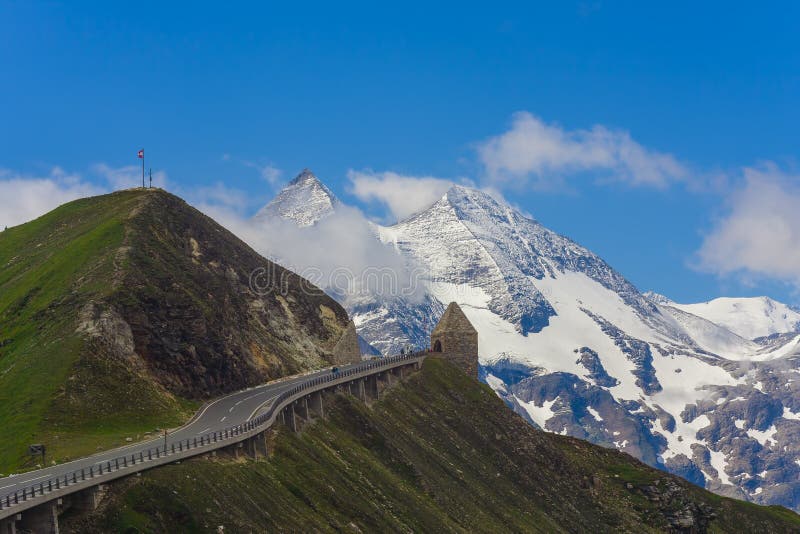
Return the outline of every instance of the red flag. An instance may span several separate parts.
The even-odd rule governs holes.
[[[143,159],[144,157],[144,149],[142,149],[138,151],[138,158]]]

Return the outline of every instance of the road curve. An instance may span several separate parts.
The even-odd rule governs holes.
[[[260,409],[269,407],[279,395],[297,385],[332,373],[329,368],[307,374],[281,379],[227,395],[207,404],[185,425],[168,433],[166,443],[168,448],[190,440],[248,422]],[[106,451],[87,457],[45,468],[20,474],[0,478],[0,497],[19,492],[34,485],[64,477],[81,470],[96,470],[106,464],[122,456],[134,456],[142,454],[146,457],[149,450],[155,447],[163,447],[165,443],[164,435],[160,435],[149,440],[139,442]],[[340,372],[359,367],[364,364],[340,365]]]

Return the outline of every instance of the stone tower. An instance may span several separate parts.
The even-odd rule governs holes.
[[[451,361],[461,368],[469,375],[477,379],[478,375],[478,334],[457,303],[451,302],[431,335],[431,350],[435,353],[440,353],[442,357]]]
[[[361,351],[358,340],[358,335],[353,321],[351,320],[333,350],[333,358],[332,363],[335,365],[342,365],[352,363],[359,363],[362,359]]]

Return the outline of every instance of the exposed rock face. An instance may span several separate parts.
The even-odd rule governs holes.
[[[478,334],[457,303],[451,302],[439,322],[434,329],[431,335],[431,350],[435,353],[441,353],[441,357],[448,359],[464,370],[470,376],[478,378]]]
[[[627,335],[608,321],[588,310],[582,310],[593,319],[607,336],[611,338],[620,350],[635,366],[635,370],[631,372],[636,376],[636,385],[649,395],[660,392],[662,388],[658,381],[653,364],[653,357],[648,343]]]
[[[333,350],[333,363],[338,364],[358,363],[362,360],[361,349],[361,345],[359,339],[354,323],[350,321],[347,327],[339,340]]]
[[[104,345],[108,354],[120,359],[126,359],[136,355],[133,335],[129,324],[112,308],[103,309],[93,302],[88,302],[80,312],[79,322],[77,331],[91,339],[95,340]]]
[[[587,347],[581,347],[580,349],[576,349],[575,352],[581,354],[576,363],[580,363],[589,373],[588,378],[592,379],[596,385],[604,387],[612,387],[619,384],[619,380],[608,375],[597,353],[593,350]]]
[[[164,191],[136,189],[74,201],[0,236],[0,444],[0,473],[31,461],[25,450],[31,441],[45,441],[55,460],[87,453],[88,435],[108,446],[117,431],[134,433],[159,426],[179,424],[192,408],[187,400],[201,400],[292,373],[332,364],[334,347],[350,323],[346,311],[329,296],[295,274],[267,260],[208,217]]]
[[[350,323],[346,311],[331,298],[302,278],[263,258],[232,234],[178,198],[163,192],[145,193],[141,207],[126,223],[128,265],[122,273],[123,283],[107,300],[130,327],[136,352],[146,363],[152,377],[172,393],[189,398],[204,398],[334,362],[333,349]]]

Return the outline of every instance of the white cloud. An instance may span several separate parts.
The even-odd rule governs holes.
[[[591,171],[603,173],[604,177],[624,182],[634,186],[648,186],[662,188],[673,182],[687,179],[689,171],[671,155],[646,149],[630,137],[629,133],[597,125],[588,130],[566,130],[556,124],[547,124],[526,111],[514,114],[511,129],[478,145],[477,149],[481,162],[485,167],[488,179],[494,183],[505,183],[531,177],[533,185],[544,188],[560,185],[568,174]]]
[[[242,164],[246,166],[257,170],[261,178],[271,185],[274,186],[280,181],[283,171],[270,163],[263,165],[249,161],[242,161]]]
[[[59,167],[54,167],[44,176],[27,175],[6,169],[0,169],[0,229],[30,221],[67,202],[80,198],[107,193],[111,190],[127,189],[141,186],[141,167],[134,166],[112,167],[104,163],[97,163],[90,167],[90,175],[94,178],[90,181],[78,173],[68,173]],[[153,186],[158,187],[167,187],[167,174],[163,171],[153,172]],[[149,174],[147,178],[149,185]]]
[[[0,169],[0,229],[21,224],[36,218],[64,203],[83,197],[104,193],[104,189],[83,181],[78,175],[70,174],[55,166],[47,175],[38,177],[18,174],[8,170]]]
[[[142,181],[142,170],[140,166],[132,165],[114,168],[104,163],[98,163],[91,166],[92,172],[105,179],[113,190],[120,190],[141,187]],[[166,172],[160,170],[153,173],[153,180],[152,184],[154,187],[167,188],[167,176]],[[148,169],[145,174],[145,185],[150,186],[150,175]]]
[[[298,273],[342,300],[360,298],[366,289],[374,293],[375,284],[381,284],[378,294],[391,292],[393,288],[401,290],[406,297],[412,300],[421,295],[412,282],[411,270],[404,260],[392,247],[385,245],[378,239],[372,223],[356,208],[339,205],[333,214],[317,222],[314,226],[301,228],[293,222],[277,218],[255,221],[247,216],[249,200],[245,193],[218,185],[197,196],[199,202],[194,204],[196,208],[210,216],[264,256]],[[384,273],[391,278],[369,276],[369,273]]]
[[[248,215],[260,199],[249,194],[242,190],[227,187],[224,183],[219,182],[211,186],[191,188],[185,192],[181,191],[176,192],[194,207],[212,218],[245,240],[249,223]],[[252,242],[248,244],[256,248]],[[258,251],[264,255],[263,250]]]
[[[348,170],[348,178],[351,183],[350,193],[365,202],[379,202],[385,205],[396,219],[403,219],[429,206],[444,195],[447,190],[453,185],[453,181],[429,176],[419,177],[402,175],[392,172],[381,172]]]
[[[266,165],[261,167],[260,171],[261,177],[269,183],[269,184],[274,185],[278,182],[282,175],[282,171],[279,169],[271,165]]]
[[[706,236],[698,253],[697,268],[723,276],[737,274],[747,279],[758,277],[768,277],[788,282],[800,287],[800,176],[787,174],[771,163],[758,168],[748,168],[744,170],[745,183],[729,197],[729,212],[716,223],[711,233]]]

